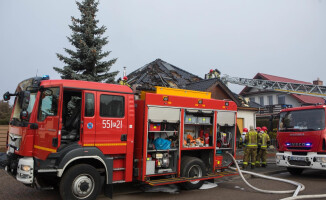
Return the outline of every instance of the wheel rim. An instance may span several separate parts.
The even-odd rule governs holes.
[[[200,166],[198,165],[194,165],[190,167],[187,173],[188,177],[193,178],[198,178],[202,177],[202,170]],[[199,183],[201,181],[190,181],[190,183],[195,184]]]
[[[75,178],[72,184],[72,191],[74,196],[78,198],[82,199],[86,198],[91,195],[94,190],[95,184],[93,177],[87,174],[81,174]]]

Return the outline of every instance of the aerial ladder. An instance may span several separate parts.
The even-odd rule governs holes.
[[[322,86],[310,84],[305,84],[286,82],[274,81],[259,79],[250,79],[246,78],[232,77],[228,75],[224,75],[221,79],[223,83],[228,84],[226,83],[231,83],[259,89],[266,90],[276,91],[280,92],[296,94],[313,96],[318,97],[326,98],[326,86]]]

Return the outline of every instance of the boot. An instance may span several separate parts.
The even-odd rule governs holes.
[[[262,164],[262,167],[265,168],[266,168],[266,164]]]
[[[255,165],[251,165],[251,169],[254,169],[255,167]]]
[[[247,167],[247,165],[243,165],[242,168],[242,170],[245,170]]]

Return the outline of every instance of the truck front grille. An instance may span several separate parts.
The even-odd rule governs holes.
[[[287,147],[287,149],[292,150],[309,150],[312,148],[310,147]]]
[[[291,160],[288,162],[292,165],[301,166],[310,166],[311,163],[306,161],[301,161]]]

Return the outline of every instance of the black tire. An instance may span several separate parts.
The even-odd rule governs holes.
[[[206,168],[204,163],[201,159],[194,157],[183,157],[181,161],[181,177],[196,177],[194,176],[201,177],[206,176]],[[185,182],[180,184],[183,189],[190,190],[197,189],[201,187],[203,185],[204,181],[202,180],[198,181],[190,182]]]
[[[298,175],[302,174],[302,173],[304,169],[302,168],[295,168],[287,167],[288,172],[293,175]]]
[[[85,164],[80,164],[75,166],[74,166],[67,170],[64,174],[61,180],[60,185],[60,195],[63,200],[82,200],[80,199],[87,200],[96,199],[97,196],[100,190],[101,186],[100,176],[98,172],[93,166]]]

